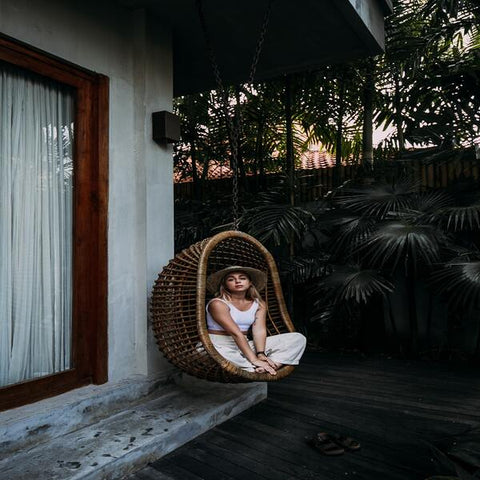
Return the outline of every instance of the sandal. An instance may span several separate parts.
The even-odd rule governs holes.
[[[331,439],[333,438],[329,434],[324,432],[320,432],[312,438],[307,438],[307,443],[318,451],[324,455],[331,456],[341,455],[346,451]]]
[[[349,451],[355,451],[360,449],[361,447],[360,443],[354,439],[350,437],[337,434],[333,434],[330,436],[331,440],[339,446]]]

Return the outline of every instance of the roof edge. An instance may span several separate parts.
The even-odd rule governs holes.
[[[385,16],[389,15],[389,14],[393,13],[393,1],[391,0],[378,0]]]

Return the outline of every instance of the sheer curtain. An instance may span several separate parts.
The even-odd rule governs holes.
[[[0,63],[0,387],[62,371],[71,368],[72,240],[73,133],[74,99],[72,92],[61,85]]]

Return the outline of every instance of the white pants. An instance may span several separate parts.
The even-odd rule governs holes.
[[[275,362],[285,365],[297,365],[306,347],[306,338],[301,334],[297,332],[285,333],[266,337],[265,352],[268,357]],[[211,340],[218,353],[231,362],[247,371],[254,371],[254,367],[239,349],[233,338],[229,335],[223,335],[209,334]],[[250,340],[248,343],[255,353],[254,342]]]

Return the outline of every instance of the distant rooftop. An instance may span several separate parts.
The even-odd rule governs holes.
[[[297,170],[311,170],[334,167],[335,163],[335,158],[327,152],[315,149],[305,152],[300,158],[299,162],[296,167]],[[220,162],[212,159],[209,163],[209,170],[206,178],[209,180],[215,180],[232,177],[232,171],[227,162]],[[192,175],[182,176],[182,172],[177,169],[174,173],[174,183],[190,182],[193,181]],[[185,159],[185,166],[189,165],[191,170],[191,158]],[[199,171],[198,174],[202,175],[203,171],[201,167],[197,167]]]

